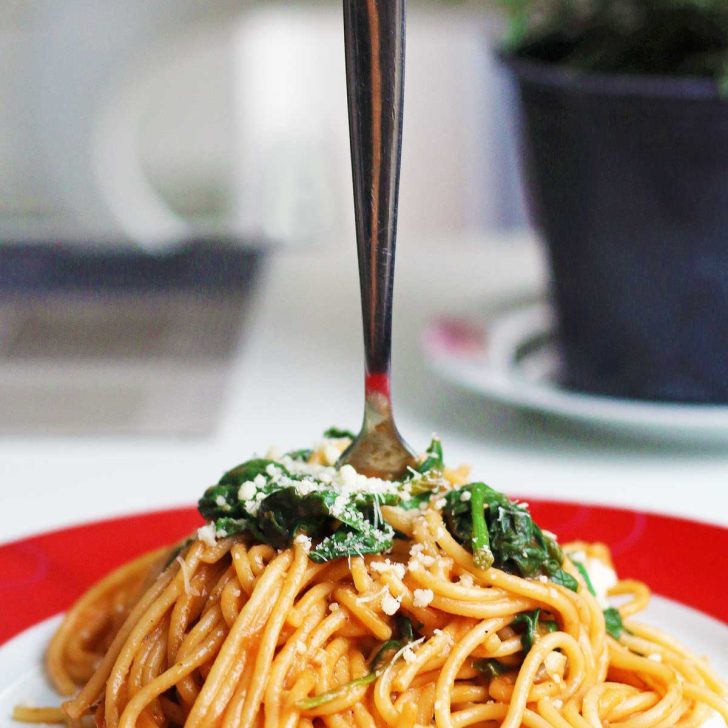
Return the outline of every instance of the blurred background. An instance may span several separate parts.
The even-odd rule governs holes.
[[[340,8],[338,2],[260,2],[222,0],[202,6],[193,0],[128,2],[74,0],[60,7],[50,0],[9,0],[2,5],[0,152],[0,235],[5,242],[59,238],[87,243],[113,241],[152,250],[191,237],[232,237],[246,243],[330,244],[350,234],[352,219]],[[417,235],[522,223],[507,123],[511,107],[487,45],[489,30],[497,34],[498,16],[478,5],[412,0],[408,31],[406,137],[401,225],[404,234]]]
[[[229,360],[235,351],[249,297],[261,260],[281,249],[353,248],[353,217],[340,7],[338,2],[285,2],[122,0],[7,0],[0,12],[0,432],[205,432],[213,428]],[[408,24],[405,138],[399,237],[421,243],[446,236],[463,237],[525,225],[510,123],[514,97],[492,57],[488,39],[497,35],[501,20],[482,6],[412,0]]]
[[[0,482],[23,485],[4,489],[0,540],[100,516],[193,502],[218,473],[256,451],[306,446],[330,425],[356,429],[362,413],[362,344],[352,198],[340,1],[3,0],[0,4]],[[394,321],[393,390],[399,428],[417,450],[437,431],[451,463],[468,462],[495,486],[512,494],[618,504],[726,523],[725,497],[718,491],[728,478],[728,10],[725,0],[462,0],[409,0],[404,131]]]
[[[8,434],[202,434],[214,432],[234,405],[226,394],[231,371],[252,377],[244,351],[247,333],[262,321],[255,307],[283,298],[272,333],[298,317],[298,338],[325,311],[337,336],[327,348],[345,347],[355,363],[357,334],[353,218],[340,3],[167,0],[5,0],[0,11],[0,432]],[[404,145],[399,222],[400,266],[397,343],[406,362],[399,371],[418,371],[422,387],[436,374],[479,397],[534,413],[651,435],[689,431],[694,439],[728,433],[728,245],[727,13],[725,3],[693,0],[599,2],[410,0],[408,17]],[[403,388],[417,426],[430,429],[453,410],[440,399],[420,411],[421,390]],[[286,357],[281,379],[303,364],[297,343]],[[471,419],[501,422],[476,411]]]

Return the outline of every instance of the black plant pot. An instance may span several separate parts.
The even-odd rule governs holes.
[[[719,97],[716,86],[708,80],[580,74],[551,65],[505,57],[504,61],[515,77],[522,106],[521,130],[530,210],[548,245],[568,386],[595,393],[642,399],[704,403],[728,403],[728,102]]]

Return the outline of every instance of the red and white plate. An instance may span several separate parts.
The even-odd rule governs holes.
[[[45,680],[42,663],[44,650],[60,618],[56,615],[69,606],[85,589],[109,571],[141,553],[185,537],[202,522],[193,507],[106,520],[54,532],[0,546],[0,644],[0,695],[0,725],[11,725],[9,718],[14,704],[55,704],[59,700]],[[719,673],[728,678],[728,603],[723,575],[728,549],[728,529],[692,521],[642,512],[598,506],[529,499],[531,513],[539,524],[557,534],[561,543],[576,539],[605,542],[610,546],[619,575],[646,581],[657,595],[643,620],[667,630],[701,656],[708,656]]]

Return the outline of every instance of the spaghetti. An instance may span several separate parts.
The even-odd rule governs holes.
[[[379,514],[397,536],[386,554],[366,554],[317,562],[310,558],[317,544],[301,533],[286,548],[276,548],[247,533],[194,539],[177,554],[168,550],[143,556],[106,577],[71,608],[48,649],[47,669],[58,692],[72,697],[58,709],[17,708],[15,719],[117,728],[220,726],[224,728],[340,728],[489,726],[547,728],[701,726],[716,710],[728,724],[726,688],[706,664],[671,638],[632,619],[650,600],[647,586],[633,581],[617,581],[608,592],[618,601],[618,636],[583,563],[598,561],[605,569],[611,566],[606,546],[575,544],[562,563],[563,570],[577,585],[576,591],[543,574],[527,578],[494,566],[480,568],[471,551],[454,537],[443,511],[443,500],[438,494],[414,509],[382,505]]]

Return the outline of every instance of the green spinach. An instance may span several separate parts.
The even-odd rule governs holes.
[[[505,674],[513,669],[498,660],[494,658],[481,658],[473,661],[473,668],[487,677],[492,678]]]
[[[441,442],[438,437],[433,437],[425,453],[425,459],[417,466],[417,472],[424,474],[434,470],[441,472],[444,470],[444,462],[443,451]]]
[[[619,639],[624,629],[620,613],[616,608],[610,607],[603,610],[606,630],[614,639]],[[596,597],[596,593],[587,570],[581,562],[571,559],[574,565],[583,577],[587,587],[591,594]]]
[[[349,430],[335,427],[329,427],[324,433],[324,438],[329,439],[347,439],[354,440],[356,436],[354,433]]]
[[[604,610],[605,623],[606,631],[615,639],[619,639],[624,631],[624,628],[621,616],[619,612],[616,608],[610,607]]]
[[[383,552],[391,548],[394,531],[379,515],[380,504],[398,500],[387,493],[380,497],[373,493],[357,493],[341,502],[341,494],[333,487],[327,488],[300,475],[292,474],[280,463],[264,460],[251,460],[226,473],[218,484],[207,489],[198,504],[200,512],[205,518],[215,523],[216,532],[230,535],[248,531],[255,538],[276,548],[286,548],[299,533],[322,541],[310,552],[311,560],[322,562],[341,557]],[[296,489],[305,484],[301,491]]]
[[[596,597],[596,592],[594,588],[587,570],[581,562],[571,559],[572,563],[575,567],[580,573],[585,582],[587,588],[592,595]]]
[[[354,471],[305,464],[312,454],[310,450],[293,450],[279,461],[265,458],[251,459],[226,472],[215,485],[209,487],[198,502],[199,511],[222,536],[248,532],[256,540],[278,548],[286,548],[300,533],[316,540],[309,557],[320,563],[343,557],[386,552],[398,534],[382,519],[381,505],[393,505],[408,509],[421,508],[434,498],[445,501],[444,516],[448,529],[460,543],[472,551],[476,565],[483,570],[492,565],[524,577],[547,576],[554,582],[575,590],[577,582],[561,568],[563,557],[560,547],[535,524],[527,510],[485,484],[477,481],[451,491],[443,477],[445,466],[441,441],[435,437],[429,445],[421,462],[399,482],[365,480],[363,486]],[[352,432],[331,427],[324,435],[328,438],[354,437]]]
[[[525,577],[546,576],[556,583],[576,591],[579,585],[574,578],[562,569],[563,554],[556,541],[546,535],[534,521],[525,507],[516,503],[483,483],[472,483],[448,492],[445,497],[444,518],[450,532],[459,543],[473,552],[475,563],[482,568],[493,565],[502,570]]]
[[[540,620],[541,608],[530,611],[518,614],[512,622],[516,625],[523,625],[523,630],[521,634],[521,642],[524,653],[528,653],[540,636],[546,633],[558,631],[558,625],[556,621],[550,620]]]

